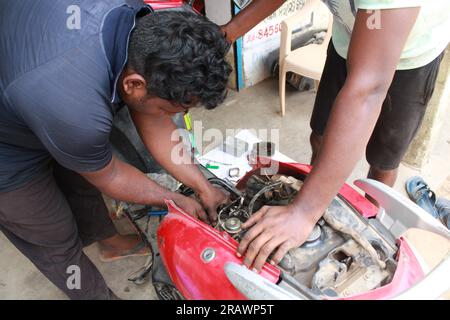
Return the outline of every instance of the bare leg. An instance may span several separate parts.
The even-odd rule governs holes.
[[[312,132],[310,136],[310,142],[312,150],[312,154],[310,164],[313,165],[316,158],[320,149],[320,145],[321,147],[323,137],[318,134],[314,132]]]
[[[391,170],[382,170],[371,166],[367,177],[370,179],[373,179],[383,183],[390,187],[393,187],[397,178],[398,172],[398,168]],[[378,205],[377,201],[368,195],[366,193],[366,198],[376,205],[378,206]]]
[[[389,187],[393,187],[397,178],[398,172],[398,168],[391,170],[382,170],[371,166],[369,171],[368,176],[369,179],[373,179],[383,183],[389,186]]]

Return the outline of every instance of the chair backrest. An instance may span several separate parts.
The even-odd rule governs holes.
[[[291,47],[292,37],[292,33],[295,25],[309,17],[315,9],[319,8],[321,6],[326,9],[329,14],[328,21],[328,27],[326,35],[322,44],[327,47],[332,35],[333,16],[326,5],[320,0],[307,0],[306,4],[299,10],[290,17],[282,21],[282,28],[280,42],[280,60],[285,58],[292,51]]]

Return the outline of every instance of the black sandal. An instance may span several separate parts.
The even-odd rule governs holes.
[[[426,182],[420,177],[416,176],[411,178],[406,181],[405,187],[407,192],[410,199],[422,208],[429,213],[435,218],[439,219],[439,215],[435,207],[436,201],[436,197],[435,193],[431,190]]]

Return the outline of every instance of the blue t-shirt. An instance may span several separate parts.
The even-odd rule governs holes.
[[[117,79],[126,63],[129,37],[135,25],[135,18],[152,10],[141,1],[121,0],[31,0],[1,0],[0,6],[0,192],[14,190],[38,175],[47,172],[52,157],[66,168],[79,172],[98,171],[110,162],[112,155],[109,139],[113,116],[118,107],[120,99],[116,92]]]

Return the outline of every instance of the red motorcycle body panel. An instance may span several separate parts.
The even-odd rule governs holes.
[[[148,4],[155,10],[169,9],[173,8],[177,8],[183,6],[184,2],[181,0],[165,0],[167,1],[161,0],[144,0],[144,3]]]
[[[242,263],[243,259],[236,256],[237,242],[227,234],[223,233],[192,217],[178,207],[172,202],[168,200],[167,204],[169,212],[160,225],[157,233],[159,250],[166,269],[174,284],[186,299],[205,300],[238,300],[246,298],[229,282],[224,271],[224,265],[228,262]],[[388,285],[360,294],[339,299],[345,300],[360,299],[388,299],[404,291],[424,277],[424,273],[417,259],[405,239],[399,238],[398,266],[392,281]],[[338,194],[362,215],[367,218],[376,216],[379,209],[348,185],[344,185]],[[307,175],[311,170],[311,166],[294,163],[278,163],[279,167],[278,173],[298,177]],[[273,283],[277,283],[281,272],[278,268],[266,263],[260,275]],[[205,262],[201,255],[208,249],[213,249],[215,256],[211,261]],[[242,178],[237,187],[241,190],[245,185],[247,180],[254,170]]]
[[[148,4],[155,10],[159,10],[170,9],[179,8],[185,5],[188,5],[188,1],[176,0],[144,0],[144,3]],[[193,2],[192,9],[200,15],[202,11],[203,12],[204,7],[204,3],[202,0],[198,0]]]
[[[228,262],[234,262],[242,264],[242,259],[236,256],[238,243],[226,233],[222,233],[206,224],[192,217],[183,211],[172,202],[167,202],[169,212],[163,220],[158,230],[158,244],[162,260],[170,277],[178,289],[186,299],[203,300],[215,300],[246,299],[243,295],[233,286],[224,273],[224,265]],[[260,274],[270,281],[276,284],[281,270],[267,263]],[[209,262],[202,260],[202,254],[207,249],[214,250],[215,257]]]

